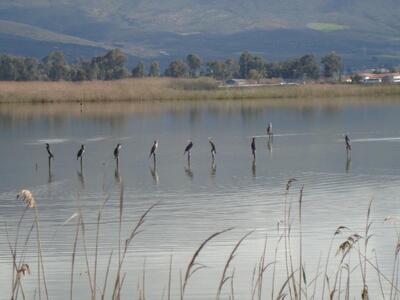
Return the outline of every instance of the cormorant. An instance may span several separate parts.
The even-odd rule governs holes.
[[[82,161],[82,157],[85,151],[85,146],[82,144],[80,149],[77,154],[77,160],[80,158]]]
[[[346,149],[347,151],[351,151],[351,144],[349,136],[346,134],[345,137]]]
[[[211,153],[213,162],[215,157],[216,152],[216,148],[214,143],[210,137],[209,139],[209,143],[211,147]]]
[[[255,159],[256,151],[255,138],[254,136],[252,139],[251,146],[251,148],[254,161]]]
[[[192,140],[191,142],[189,139],[189,142],[185,149],[184,154],[188,153],[188,156],[190,156],[190,152],[193,146]]]
[[[151,148],[150,152],[149,157],[153,156],[155,159],[156,152],[158,148],[158,142],[159,141],[155,140]]]
[[[119,154],[122,147],[121,144],[118,143],[115,149],[114,150],[114,157],[115,159],[119,159]]]
[[[48,153],[49,157],[49,159],[53,158],[54,160],[54,155],[52,153],[50,149],[50,146],[47,142],[46,144],[46,149]]]

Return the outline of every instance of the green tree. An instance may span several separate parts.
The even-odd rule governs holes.
[[[220,60],[214,60],[207,62],[207,74],[215,79],[220,80],[224,80],[226,79],[225,74],[226,76],[226,69],[225,62]]]
[[[165,71],[165,75],[171,77],[187,77],[189,72],[189,68],[185,62],[181,60],[175,60],[171,62],[168,67]]]
[[[252,55],[252,54],[248,52],[243,52],[245,53],[242,53],[239,59],[239,74],[241,78],[250,78],[250,70],[254,70],[258,72],[258,73],[261,77],[265,77],[267,74],[267,64],[264,58],[260,56],[256,55]],[[253,71],[252,74],[256,73]]]
[[[21,72],[20,73],[20,80],[29,81],[39,80],[40,79],[39,68],[39,62],[36,58],[26,57],[24,58],[23,59],[23,68]]]
[[[11,57],[7,55],[0,55],[0,78],[1,80],[10,81],[16,80],[17,76],[17,71],[13,61],[12,57]]]
[[[320,60],[323,66],[324,77],[328,78],[339,78],[342,66],[342,61],[341,57],[334,52],[331,53],[326,55]]]
[[[65,80],[69,80],[69,66],[62,51],[53,51],[47,56],[43,59],[41,66],[42,71],[47,79],[54,81]]]
[[[202,62],[201,58],[198,55],[194,54],[188,54],[186,58],[186,62],[189,68],[190,73],[190,77],[197,77],[199,73]]]
[[[132,70],[132,76],[136,78],[141,78],[145,76],[145,67],[143,62],[141,60]]]
[[[231,79],[237,77],[239,74],[239,65],[237,61],[234,59],[230,58],[225,61],[225,79]]]
[[[312,79],[318,79],[320,74],[319,73],[319,67],[316,59],[314,55],[310,54],[308,54],[301,57],[300,57],[298,65],[298,72],[299,76],[306,77]]]
[[[152,77],[159,77],[160,73],[160,67],[159,62],[155,61],[151,62],[149,69],[149,76]]]
[[[241,78],[247,78],[250,70],[250,65],[253,58],[253,57],[250,53],[246,51],[241,54],[239,60],[239,73]]]
[[[125,66],[127,59],[126,55],[119,49],[114,49],[110,51],[102,58],[101,68],[102,66],[103,70],[103,71],[105,75],[105,80],[115,80],[124,78],[128,76],[128,71]]]

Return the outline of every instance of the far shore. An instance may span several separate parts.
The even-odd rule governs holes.
[[[227,88],[219,87],[219,83],[209,78],[187,79],[159,78],[144,78],[142,79],[127,79],[112,81],[57,82],[0,82],[0,103],[43,103],[66,102],[121,102],[177,100],[220,100],[285,99],[314,98],[373,97],[400,96],[400,84],[384,85],[373,85],[313,83],[294,86],[260,86]]]

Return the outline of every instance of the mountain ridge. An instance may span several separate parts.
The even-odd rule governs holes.
[[[94,53],[114,47],[120,47],[134,60],[142,59],[146,60],[157,59],[162,61],[182,56],[190,52],[196,52],[207,59],[225,57],[236,55],[239,49],[260,52],[260,47],[265,47],[261,52],[272,59],[300,55],[300,49],[305,48],[318,55],[326,51],[340,51],[349,64],[392,63],[400,63],[400,22],[396,16],[400,14],[400,6],[392,0],[384,0],[379,3],[369,0],[361,1],[349,0],[302,0],[298,1],[284,0],[278,2],[270,0],[251,0],[244,2],[236,0],[205,1],[199,2],[192,0],[173,0],[166,2],[150,0],[115,0],[111,1],[99,0],[39,0],[33,3],[27,0],[13,0],[0,2],[0,37],[6,41],[9,36],[21,37],[20,42],[26,50],[26,55],[30,54],[30,41],[35,40],[44,43],[59,43],[62,48],[75,46],[85,48],[85,56],[92,48]],[[1,46],[1,51],[10,52],[17,45]],[[304,40],[304,45],[313,45],[314,48],[301,45],[294,32],[298,33]],[[271,39],[270,44],[281,44],[281,47],[268,47],[268,43],[261,39]],[[221,45],[218,39],[230,45],[235,45],[234,49]],[[323,45],[331,39],[329,48],[318,44],[319,39]],[[30,36],[27,29],[34,30],[34,35]],[[290,44],[290,38],[298,41]],[[366,55],[360,60],[360,52]],[[259,32],[259,37],[254,36],[254,32]]]

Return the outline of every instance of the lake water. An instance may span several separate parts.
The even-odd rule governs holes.
[[[320,298],[326,256],[332,236],[338,226],[346,226],[352,229],[337,236],[333,244],[332,261],[327,274],[333,277],[339,261],[335,255],[338,245],[350,234],[356,232],[363,236],[369,202],[373,199],[371,216],[373,237],[369,241],[368,257],[375,263],[373,248],[377,252],[380,270],[391,279],[396,242],[396,224],[384,221],[387,216],[399,216],[400,202],[400,99],[359,99],[307,100],[292,100],[92,104],[0,105],[0,223],[0,279],[1,299],[9,299],[11,283],[11,257],[5,228],[7,224],[9,238],[14,243],[18,221],[24,210],[23,202],[15,200],[19,189],[26,188],[32,192],[38,204],[44,264],[50,299],[68,299],[70,288],[71,259],[78,217],[65,222],[81,209],[85,224],[85,235],[92,279],[93,273],[97,215],[101,205],[109,195],[100,224],[97,294],[102,289],[110,252],[114,250],[106,295],[113,289],[118,258],[118,235],[121,186],[124,190],[123,219],[121,239],[123,244],[141,215],[154,203],[159,203],[147,216],[141,232],[130,247],[123,268],[125,274],[123,299],[137,297],[144,284],[146,299],[166,299],[170,260],[172,256],[171,298],[178,300],[180,271],[184,275],[191,257],[202,241],[215,232],[229,228],[233,229],[211,240],[198,256],[198,263],[208,266],[191,276],[185,292],[187,299],[211,299],[215,297],[224,265],[236,242],[249,231],[255,231],[241,244],[227,274],[234,270],[234,292],[237,299],[251,299],[253,269],[260,259],[267,235],[266,263],[276,262],[275,297],[287,277],[283,241],[279,245],[276,260],[274,254],[279,236],[277,225],[284,217],[285,190],[288,178],[296,178],[287,196],[288,203],[292,203],[292,254],[296,270],[299,253],[298,203],[300,188],[304,185],[302,220],[303,260],[311,296],[314,288],[312,280],[315,276],[319,259],[321,263],[316,290]],[[90,291],[83,246],[81,237],[78,243],[75,267],[74,298],[88,300]],[[23,278],[23,287],[28,299],[33,299],[37,272],[35,235],[33,234],[24,255],[33,273]],[[351,289],[353,297],[360,298],[362,284],[357,252],[353,252],[351,259]],[[367,280],[370,297],[381,298],[376,273],[373,268],[368,268]],[[27,211],[22,224],[19,245],[20,251],[34,216],[33,212]],[[263,298],[271,298],[273,265],[264,273]],[[159,141],[156,171],[148,155],[154,139]],[[183,151],[189,138],[194,142],[189,170]],[[212,166],[208,137],[212,137],[217,147],[216,164]],[[118,142],[122,145],[118,173],[112,151]],[[55,159],[49,172],[45,142],[50,143]],[[81,144],[86,146],[82,170],[75,156]],[[345,132],[351,137],[353,150],[347,159],[344,141]],[[273,122],[274,139],[269,144],[266,135],[267,122]],[[256,136],[256,164],[252,162],[250,144],[252,136]],[[222,292],[222,299],[228,299],[231,285],[228,281]],[[384,288],[389,294],[390,288],[383,279]]]

